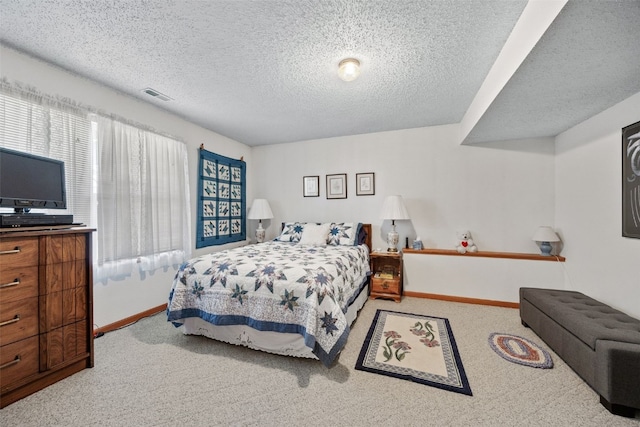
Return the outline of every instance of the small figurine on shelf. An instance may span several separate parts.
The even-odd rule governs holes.
[[[459,231],[457,234],[458,237],[456,249],[459,253],[463,254],[467,252],[477,252],[477,247],[474,242],[469,231]]]
[[[421,239],[419,236],[417,236],[413,243],[413,249],[418,250],[424,249],[423,248],[423,247]]]

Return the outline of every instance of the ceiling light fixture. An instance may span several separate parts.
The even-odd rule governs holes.
[[[339,63],[339,67],[338,74],[341,79],[348,82],[355,80],[359,76],[360,72],[360,63],[357,59],[351,58],[346,58]]]

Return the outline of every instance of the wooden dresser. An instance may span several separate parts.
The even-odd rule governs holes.
[[[52,230],[21,229],[26,231],[10,231],[0,228],[0,408],[5,406],[77,372],[94,365],[93,334],[91,239],[93,230],[86,228],[67,228]]]

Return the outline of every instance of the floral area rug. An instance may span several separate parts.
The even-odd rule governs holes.
[[[495,352],[506,360],[515,363],[536,368],[549,369],[553,367],[553,361],[549,353],[535,343],[523,337],[509,334],[499,333],[491,333],[488,340],[490,346]]]
[[[360,353],[355,369],[398,378],[468,395],[472,394],[448,319],[421,315],[383,310],[377,311]]]

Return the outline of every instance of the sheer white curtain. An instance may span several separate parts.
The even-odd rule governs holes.
[[[97,222],[98,232],[96,260],[97,265],[96,280],[102,280],[108,277],[128,275],[137,268],[147,271],[182,263],[190,256],[191,241],[190,210],[187,149],[184,143],[101,116],[94,116],[96,145],[95,167],[97,174]]]

